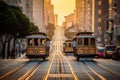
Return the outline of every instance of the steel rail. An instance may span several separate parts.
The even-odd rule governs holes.
[[[0,68],[0,72],[2,70],[4,70],[14,65],[16,65],[21,63],[23,62],[16,62],[11,61],[11,62],[9,60],[9,65],[6,65]],[[12,62],[12,64],[10,63]],[[14,61],[15,61],[15,60],[14,59]]]
[[[113,75],[116,75],[114,76],[120,77],[120,74],[115,72],[116,71],[113,71],[104,66],[100,64],[95,64],[105,70]]]
[[[95,80],[94,77],[89,74],[84,68],[84,67],[81,66],[86,75],[89,75],[87,76],[91,79],[89,80]]]
[[[68,65],[69,66],[73,76],[75,80],[79,80],[79,79],[71,65],[68,59],[63,56],[64,55],[60,53],[65,60],[67,61]]]
[[[102,80],[106,80],[106,78],[101,75],[94,70],[87,64],[84,62],[83,62],[88,68],[90,70],[97,76]]]
[[[52,66],[54,58],[55,58],[55,53],[53,56],[52,54],[52,59],[50,65],[49,64],[48,70],[46,74],[43,79],[43,80],[47,80]]]
[[[38,63],[33,67],[29,70],[22,76],[17,80],[29,80],[31,76],[35,73],[38,68],[40,64],[40,62]]]
[[[0,75],[0,80],[10,75],[19,70],[28,64],[24,64],[20,65],[19,67],[17,67],[14,69],[8,72],[1,76]]]

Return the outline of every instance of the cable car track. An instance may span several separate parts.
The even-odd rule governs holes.
[[[98,73],[92,68],[87,64],[84,62],[82,63],[85,64],[91,72],[95,74],[97,76],[102,80],[108,80],[100,74]]]
[[[2,70],[4,70],[12,66],[17,65],[23,62],[17,62],[14,60],[11,61],[7,62],[6,61],[5,65],[0,68],[0,72]],[[12,65],[11,63],[12,61]]]
[[[33,67],[29,70],[22,76],[17,80],[29,80],[30,78],[36,71],[40,65],[40,62],[38,63]]]
[[[111,74],[120,78],[120,75],[113,71],[100,64],[93,63],[103,69]]]
[[[26,63],[27,64],[23,64],[17,67],[6,73],[0,76],[0,80],[3,79],[8,76],[21,69],[28,64]]]
[[[102,76],[103,74],[102,75],[99,73],[92,67],[88,64],[87,63],[87,62],[82,62],[91,72],[97,76],[102,80],[108,80],[106,79],[107,77],[103,76],[105,77]],[[109,73],[114,76],[120,78],[120,75],[111,70],[100,64],[99,64],[92,62],[90,63],[92,63],[96,65],[98,67]],[[82,67],[83,71],[88,75],[91,80],[95,80],[93,76],[92,76],[86,71],[84,67]],[[92,64],[92,66],[93,66],[93,65]],[[98,68],[97,67],[97,69],[98,69]],[[88,63],[89,63],[89,62],[88,62]]]
[[[49,68],[48,68],[48,71],[44,77],[43,80],[49,80],[49,78],[52,78],[52,79],[55,78],[55,79],[64,80],[64,79],[68,79],[69,80],[69,77],[71,79],[71,78],[75,80],[79,80],[79,78],[77,76],[71,65],[70,62],[63,56],[63,54],[60,54],[60,53],[57,54],[56,55],[53,55]],[[55,73],[51,72],[51,70],[53,66],[52,66],[54,62],[54,61],[57,61],[57,63],[55,62],[56,63],[56,66],[55,67],[59,68],[57,69],[58,71],[55,71]],[[70,69],[70,72],[67,72],[67,70],[65,70],[69,68]],[[67,64],[65,64],[65,61]],[[59,72],[59,73],[56,73],[56,72]],[[55,57],[57,58],[55,59]],[[54,64],[55,65],[55,64]],[[58,67],[57,66],[58,66]],[[67,68],[66,67],[67,67]],[[56,69],[55,70],[56,70]]]

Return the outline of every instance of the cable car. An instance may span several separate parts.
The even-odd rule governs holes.
[[[31,34],[27,36],[26,37],[26,46],[27,44],[26,51],[26,56],[29,58],[42,58],[44,61],[49,55],[50,41],[48,37],[47,37],[45,33],[33,33],[35,34]]]
[[[94,33],[90,32],[79,32],[73,40],[75,45],[73,46],[74,50],[74,55],[77,59],[78,61],[79,59],[79,58],[83,57],[87,58],[85,57],[91,58],[92,56],[92,58],[96,56],[97,55],[96,50],[96,37],[93,35],[92,34]]]
[[[73,40],[66,40],[63,45],[65,46],[63,47],[64,53],[73,53]]]

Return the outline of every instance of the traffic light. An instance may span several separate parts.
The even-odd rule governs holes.
[[[17,31],[16,36],[19,36],[19,33]]]

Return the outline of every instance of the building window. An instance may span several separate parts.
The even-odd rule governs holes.
[[[98,18],[98,22],[101,23],[101,18]]]
[[[98,11],[98,14],[101,14],[102,12],[102,10],[100,8]]]
[[[102,1],[100,0],[98,2],[98,6],[101,6],[102,5]]]
[[[109,0],[109,4],[112,4],[112,0]]]

